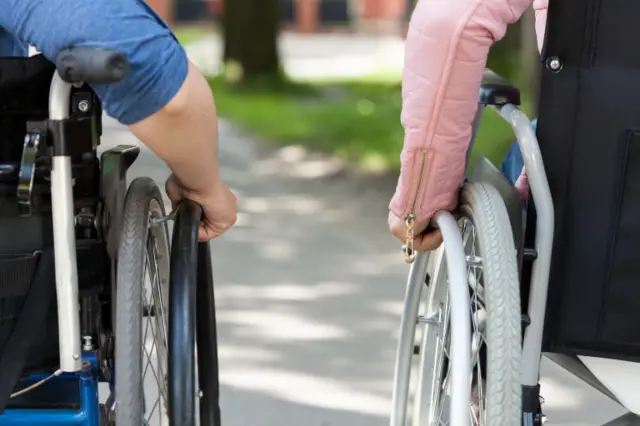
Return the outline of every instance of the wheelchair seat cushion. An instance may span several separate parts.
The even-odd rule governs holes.
[[[547,308],[544,349],[548,351],[640,361],[640,324],[637,320],[640,304],[640,105],[637,95],[640,91],[640,57],[629,46],[640,38],[640,3],[630,0],[603,2],[599,0],[566,0],[552,3],[549,11],[543,63],[548,64],[554,59],[559,67],[545,66],[542,72],[540,105],[537,132],[555,206],[555,238]],[[532,216],[528,223],[528,239],[531,239],[534,224]]]

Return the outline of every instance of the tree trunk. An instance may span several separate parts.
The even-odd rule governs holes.
[[[254,79],[258,77],[280,77],[280,65],[277,44],[279,24],[279,13],[278,0],[225,0],[223,21],[224,35],[224,64],[234,63],[240,66],[243,81]]]
[[[529,7],[522,17],[522,25],[521,29],[522,33],[521,43],[522,65],[524,73],[523,79],[526,86],[522,88],[531,96],[534,113],[537,115],[539,83],[540,59],[537,43],[537,39],[535,29],[535,14],[533,8]]]

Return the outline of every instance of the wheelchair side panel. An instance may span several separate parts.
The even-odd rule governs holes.
[[[560,2],[551,2],[547,26],[547,37],[544,48],[539,121],[537,132],[555,205],[556,229],[545,329],[545,351],[607,357],[640,361],[640,328],[637,318],[640,307],[640,155],[640,57],[632,47],[640,40],[640,3],[629,0],[606,2],[599,0],[567,0]],[[528,220],[528,240],[532,239],[534,212],[532,207]],[[552,60],[559,60],[560,67],[552,66]]]

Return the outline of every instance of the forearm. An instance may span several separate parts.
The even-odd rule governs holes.
[[[464,169],[465,154],[471,137],[471,128],[477,107],[477,96],[490,46],[504,35],[508,24],[515,22],[533,0],[452,0],[445,2],[437,0],[421,0],[417,5],[412,17],[406,43],[405,66],[403,77],[403,97],[402,122],[405,132],[398,186],[389,207],[396,216],[402,218],[413,215],[418,222],[428,220],[438,210],[449,210],[455,207],[459,185]]]
[[[195,66],[190,63],[187,78],[178,92],[165,107],[149,117],[130,126],[133,133],[147,146],[164,161],[178,178],[183,186],[193,191],[203,191],[208,187],[216,183],[218,179],[218,141],[217,116],[213,96],[206,80]]]

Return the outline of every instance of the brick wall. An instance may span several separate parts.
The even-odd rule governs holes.
[[[166,21],[170,24],[172,23],[172,0],[145,0],[149,5],[151,7]]]
[[[352,9],[355,14],[352,19],[356,25],[365,24],[388,23],[401,23],[405,18],[408,0],[348,0],[352,4]],[[311,33],[321,30],[321,25],[319,14],[320,1],[336,1],[334,0],[292,0],[294,4],[295,29],[300,32]],[[146,0],[167,22],[171,23],[173,19],[172,7],[174,0]],[[208,2],[208,9],[215,15],[222,11],[223,0],[202,0]]]
[[[366,29],[366,24],[387,23],[396,23],[400,24],[404,19],[407,7],[407,0],[349,0],[352,4],[352,9],[355,16],[352,16],[352,20],[356,23],[365,23],[362,29]],[[318,30],[321,24],[318,15],[319,4],[321,0],[296,0],[296,5],[297,27],[300,32],[314,32]]]
[[[361,11],[361,18],[367,20],[389,20],[400,19],[403,15],[406,9],[406,0],[358,0],[358,6]]]

